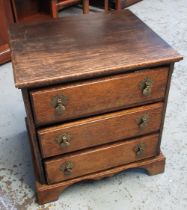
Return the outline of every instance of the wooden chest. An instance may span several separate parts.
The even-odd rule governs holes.
[[[127,10],[105,14],[97,14],[84,16],[66,17],[41,23],[34,23],[27,25],[13,25],[10,31],[13,67],[16,87],[22,90],[27,115],[26,122],[30,139],[36,176],[36,189],[39,204],[56,200],[63,189],[74,183],[84,180],[101,178],[113,175],[123,170],[131,168],[143,168],[151,175],[157,174],[164,171],[165,159],[160,150],[160,145],[169,89],[174,63],[183,58],[131,12]]]

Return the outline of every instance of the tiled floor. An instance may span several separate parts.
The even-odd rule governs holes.
[[[31,162],[31,156],[24,121],[25,114],[20,91],[14,87],[11,63],[0,66],[0,210],[24,210],[28,209],[39,210],[51,209],[52,210],[131,210],[182,210],[187,209],[187,110],[187,61],[185,60],[177,64],[172,81],[163,139],[162,147],[167,159],[166,172],[163,174],[151,177],[137,171],[126,172],[97,182],[80,183],[70,187],[62,193],[59,201],[41,206],[36,205],[34,194],[34,177]],[[131,8],[135,13],[167,41],[185,57],[187,56],[187,4],[186,0],[145,0]],[[61,15],[67,15],[75,13],[80,15],[81,9],[73,8],[65,11]]]

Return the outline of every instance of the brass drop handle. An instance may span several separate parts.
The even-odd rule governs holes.
[[[70,141],[71,137],[69,134],[62,134],[58,136],[57,137],[57,143],[62,147],[68,147],[70,145]]]
[[[145,87],[143,89],[143,95],[146,96],[150,95],[151,93],[151,89],[152,89],[151,85],[147,82],[145,82]]]
[[[151,95],[152,91],[152,87],[153,81],[151,79],[148,78],[144,79],[140,84],[140,88],[141,86],[142,93],[144,96],[148,96]]]
[[[60,166],[60,172],[61,170],[64,174],[65,175],[71,175],[71,174],[73,170],[73,163],[70,161],[68,161],[64,163]]]
[[[145,148],[145,144],[141,143],[137,145],[136,145],[134,149],[136,156],[138,156],[138,157],[144,154]]]
[[[66,108],[65,106],[67,103],[67,97],[63,95],[59,95],[52,97],[51,102],[52,105],[55,109],[55,114],[58,115],[62,115],[64,112]]]
[[[62,114],[65,110],[65,106],[60,102],[58,102],[57,106],[55,108],[57,114]]]
[[[149,121],[149,117],[146,113],[144,116],[140,117],[137,121],[138,125],[140,129],[144,129],[148,124]]]

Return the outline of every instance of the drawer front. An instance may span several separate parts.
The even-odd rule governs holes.
[[[133,73],[120,75],[89,81],[62,86],[53,88],[43,89],[39,91],[32,91],[31,96],[34,114],[36,123],[38,126],[78,118],[107,112],[146,103],[151,101],[163,99],[164,97],[168,74],[168,67],[163,67],[150,70],[143,70]]]
[[[64,156],[51,160],[49,160],[44,163],[46,172],[47,180],[49,184],[58,182],[70,179],[84,175],[104,170],[136,161],[146,158],[152,157],[156,155],[157,153],[158,140],[159,134],[155,134],[144,137],[139,138],[129,141],[125,141],[106,146],[99,147],[99,148],[78,153]]]
[[[160,127],[163,108],[163,103],[157,103],[152,105],[142,106],[137,108],[133,108],[128,110],[115,112],[116,113],[107,114],[78,121],[64,124],[59,126],[56,126],[45,129],[40,129],[38,133],[42,154],[44,158],[65,153],[87,148],[94,146],[116,141],[141,135],[153,132],[158,131]]]

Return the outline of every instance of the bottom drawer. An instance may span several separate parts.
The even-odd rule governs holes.
[[[157,154],[158,137],[159,137],[158,133],[153,135],[150,135],[128,141],[125,141],[104,146],[94,149],[87,150],[83,152],[77,152],[72,154],[66,155],[50,160],[45,161],[45,167],[47,178],[47,182],[50,184],[70,179],[91,173],[100,171],[122,165],[142,159],[151,157]]]

